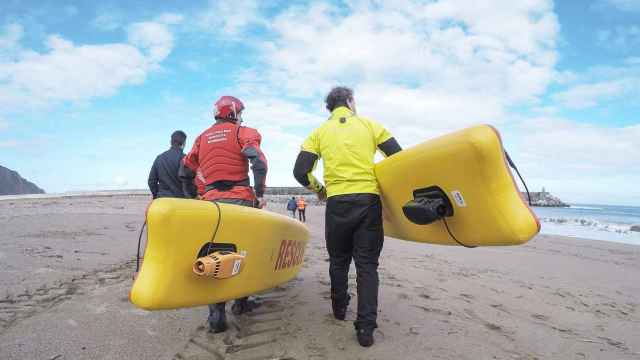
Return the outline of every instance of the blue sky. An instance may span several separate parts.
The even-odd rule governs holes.
[[[497,125],[511,154],[533,189],[544,187],[570,202],[640,205],[640,27],[640,0],[553,1],[481,1],[473,7],[463,0],[420,1],[416,0],[323,2],[259,1],[122,2],[5,1],[0,6],[0,164],[15,170],[50,192],[145,187],[148,170],[155,156],[168,147],[169,134],[176,129],[187,131],[189,142],[211,123],[211,103],[224,94],[236,95],[246,103],[245,124],[260,129],[270,166],[268,185],[295,185],[290,171],[303,138],[327,116],[321,99],[333,85],[342,84],[355,88],[359,113],[384,123],[405,147],[444,133],[482,122]]]

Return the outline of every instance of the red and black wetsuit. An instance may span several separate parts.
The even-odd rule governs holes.
[[[196,138],[192,149],[183,159],[184,166],[181,167],[180,176],[185,183],[192,184],[197,170],[199,170],[204,178],[205,187],[204,200],[236,199],[253,202],[258,197],[262,197],[264,193],[267,170],[267,161],[260,148],[261,137],[256,129],[240,126],[232,122],[218,122],[205,131]],[[249,171],[249,163],[254,177],[254,189],[250,188]]]

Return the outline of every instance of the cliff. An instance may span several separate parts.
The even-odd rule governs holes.
[[[34,184],[23,178],[16,172],[7,168],[0,166],[0,195],[10,195],[33,194],[41,194],[45,192]]]
[[[552,195],[548,192],[543,189],[541,192],[530,192],[531,200],[533,206],[548,207],[569,207],[570,205],[562,201],[558,198]],[[527,194],[523,192],[523,197],[527,200]]]

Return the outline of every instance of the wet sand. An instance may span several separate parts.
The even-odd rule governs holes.
[[[337,321],[331,317],[327,256],[324,241],[323,207],[310,206],[307,211],[307,224],[313,234],[303,267],[297,279],[260,296],[263,306],[251,314],[235,317],[229,313],[230,330],[223,334],[209,334],[206,330],[206,307],[167,311],[149,312],[136,309],[128,300],[138,235],[148,197],[118,196],[0,200],[0,359],[418,359],[640,359],[640,246],[542,235],[521,247],[469,249],[426,245],[386,239],[380,270],[379,329],[375,332],[376,344],[366,350],[357,345],[352,322],[355,318],[355,272],[350,273],[350,288],[353,298],[346,321]],[[269,209],[284,213],[284,204],[271,203]]]

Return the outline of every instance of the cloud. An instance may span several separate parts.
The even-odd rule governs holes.
[[[150,61],[157,63],[165,59],[172,50],[174,39],[172,34],[165,24],[154,22],[141,22],[131,25],[128,29],[128,39],[130,43],[139,47],[147,51],[147,55]]]
[[[263,138],[261,147],[267,158],[269,170],[267,180],[267,186],[276,186],[297,185],[292,175],[292,170],[297,156],[300,150],[300,146],[304,140],[304,137],[293,134],[280,127],[266,125],[268,126],[261,126],[259,130]]]
[[[167,14],[160,18],[160,22],[141,22],[132,24],[128,29],[129,43],[117,43],[93,45],[78,45],[58,35],[49,35],[45,43],[46,51],[22,50],[6,61],[0,58],[0,103],[5,111],[16,111],[22,109],[44,107],[64,102],[74,102],[88,100],[93,98],[113,95],[122,86],[141,84],[150,72],[157,68],[161,62],[167,57],[173,48],[174,38],[167,25],[181,21],[180,16]],[[8,43],[15,44],[20,40],[21,29],[18,25],[7,30],[7,35],[2,37]]]
[[[9,123],[6,121],[0,118],[0,131],[6,130],[9,127]]]
[[[148,58],[153,62],[159,63],[167,57],[173,48],[174,44],[174,38],[168,26],[180,24],[183,20],[183,16],[178,14],[166,13],[156,17],[155,21],[133,23],[128,29],[128,36],[129,42],[148,51]]]
[[[71,42],[57,35],[51,35],[47,40],[48,52],[40,54],[32,51],[25,54],[17,61],[2,65],[4,69],[0,71],[0,92],[3,105],[11,108],[23,105],[37,106],[64,101],[77,101],[99,96],[111,95],[122,85],[142,83],[149,69],[149,62],[136,47],[126,44],[86,45],[76,46]]]
[[[98,15],[91,23],[92,26],[100,30],[107,31],[112,31],[117,29],[122,26],[122,21],[121,16],[117,13],[107,12]]]
[[[9,58],[15,55],[15,54],[20,48],[20,41],[24,34],[24,28],[19,24],[14,23],[10,23],[5,26],[3,30],[0,34],[0,62],[5,58]]]
[[[157,22],[167,25],[177,25],[183,22],[184,18],[184,16],[180,14],[172,13],[164,13],[156,17],[154,21]]]
[[[317,96],[338,80],[354,83],[386,81],[410,87],[415,84],[431,84],[449,92],[478,91],[492,95],[499,95],[510,101],[530,100],[543,93],[552,76],[552,69],[556,59],[555,46],[558,24],[550,6],[545,0],[529,8],[505,2],[497,2],[486,11],[468,6],[463,1],[446,1],[424,4],[408,1],[406,6],[379,4],[375,6],[368,3],[355,6],[344,16],[339,9],[327,4],[315,4],[307,8],[293,8],[278,16],[270,26],[275,39],[262,48],[270,80],[284,85],[288,92],[304,97]],[[511,21],[493,21],[497,18]]]
[[[565,106],[572,108],[585,108],[597,106],[599,103],[619,97],[628,91],[632,85],[629,81],[619,80],[589,84],[583,84],[574,86],[565,91],[560,92],[553,95],[553,99],[561,103]]]
[[[524,156],[530,167],[536,169],[539,175],[548,174],[553,171],[557,177],[565,176],[570,177],[581,176],[586,173],[595,174],[604,174],[608,172],[636,171],[640,166],[640,124],[623,127],[605,127],[589,124],[584,124],[561,118],[547,117],[528,119],[519,126],[518,133],[522,135],[519,146],[521,155]]]
[[[214,0],[210,0],[207,8],[196,16],[195,23],[196,27],[212,33],[217,33],[229,37],[236,37],[253,24],[264,24],[264,19],[260,10],[260,2],[256,0],[218,1]]]
[[[275,98],[263,97],[255,97],[250,96],[242,98],[247,108],[243,113],[243,117],[247,122],[254,121],[271,126],[285,126],[290,129],[298,127],[306,127],[320,124],[326,118],[316,115],[319,111],[311,112],[299,104]]]
[[[322,100],[332,86],[346,85],[354,88],[360,113],[385,123],[404,144],[412,144],[422,139],[480,122],[500,123],[505,120],[506,109],[512,106],[535,104],[558,75],[554,69],[557,57],[556,48],[559,26],[550,1],[526,2],[493,1],[485,7],[469,7],[465,1],[447,0],[426,3],[408,0],[399,2],[350,2],[347,9],[324,3],[290,7],[278,14],[265,25],[268,40],[257,45],[261,60],[254,68],[238,73],[236,89],[257,99],[280,99],[279,107],[295,106],[301,103],[313,105],[298,108],[316,118],[323,118],[327,115]],[[294,126],[302,116],[277,118],[281,126]]]
[[[532,191],[537,191],[543,186],[568,201],[587,203],[602,203],[637,204],[640,198],[635,185],[640,179],[640,175],[637,170],[640,166],[640,144],[637,140],[640,136],[640,124],[622,127],[607,127],[576,122],[563,118],[543,116],[527,119],[502,132],[505,140],[513,146],[507,148]]]
[[[590,68],[579,74],[574,74],[558,84],[566,85],[566,89],[557,92],[551,96],[553,100],[564,106],[576,109],[590,108],[608,102],[624,98],[631,99],[637,98],[636,93],[640,92],[640,61],[636,58],[631,57],[623,60],[623,64],[616,66],[598,66]]]
[[[121,175],[114,177],[114,183],[116,187],[123,187],[129,184],[127,177]]]
[[[638,0],[605,0],[605,3],[618,9],[619,10],[629,12],[640,12],[640,1]]]

